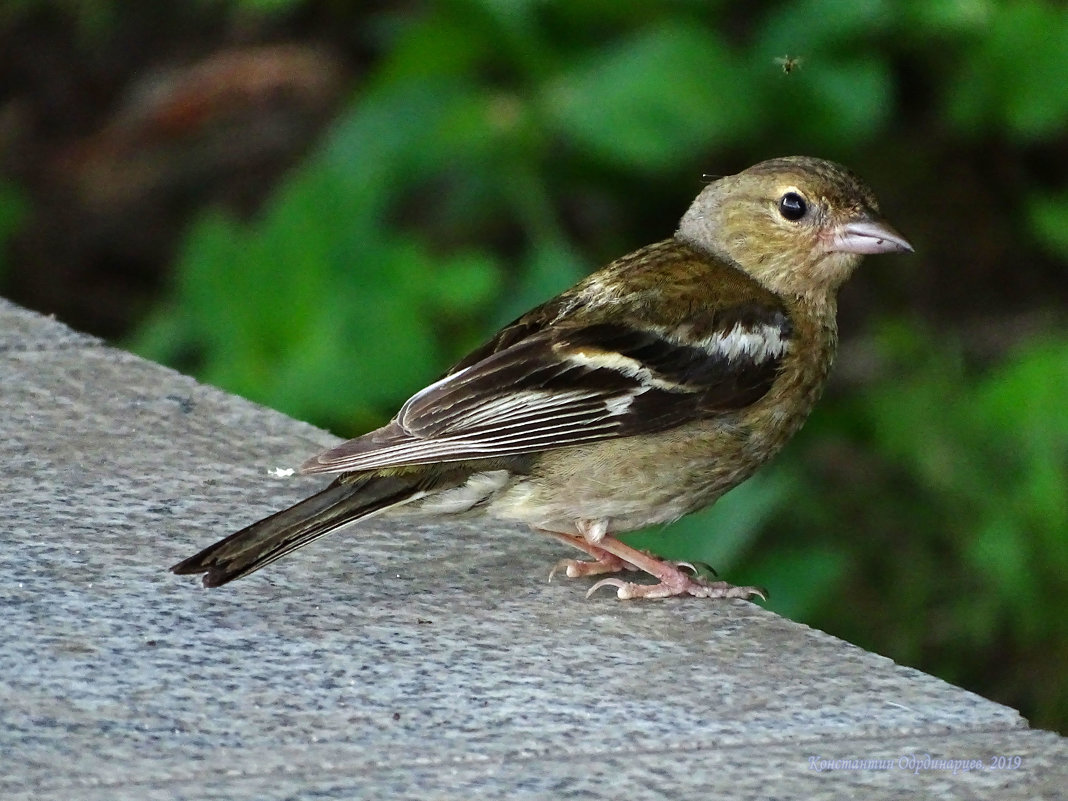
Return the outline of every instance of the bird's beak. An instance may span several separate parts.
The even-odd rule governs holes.
[[[828,247],[829,251],[864,255],[899,252],[913,252],[913,248],[905,238],[885,222],[865,219],[846,223],[833,229]]]

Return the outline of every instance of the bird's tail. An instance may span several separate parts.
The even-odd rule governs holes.
[[[413,499],[418,493],[419,480],[413,476],[372,476],[353,481],[339,479],[321,492],[232,534],[172,567],[171,571],[178,574],[204,573],[203,584],[207,587],[216,587],[251,573],[346,524]]]

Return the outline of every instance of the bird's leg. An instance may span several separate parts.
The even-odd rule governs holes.
[[[564,570],[566,575],[571,578],[619,572],[623,570],[637,570],[634,566],[600,548],[588,541],[586,537],[573,535],[544,529],[536,529],[541,532],[549,535],[592,556],[595,561],[588,561],[572,559],[562,559],[553,566],[549,576],[550,582],[558,570]]]
[[[643,584],[626,582],[618,578],[605,578],[593,585],[587,592],[587,598],[603,586],[615,586],[618,599],[644,598],[657,599],[683,595],[712,598],[739,598],[748,599],[754,596],[766,600],[766,591],[761,588],[749,586],[739,587],[720,581],[706,581],[698,577],[689,575],[675,565],[626,545],[614,537],[604,536],[598,540],[597,547],[607,553],[634,566],[658,579],[657,584]]]
[[[549,581],[562,569],[569,578],[599,575],[624,571],[638,571],[638,567],[593,544],[590,539],[596,541],[604,536],[604,527],[594,526],[592,522],[579,520],[577,525],[584,533],[583,537],[539,528],[535,530],[553,537],[592,556],[595,561],[568,559],[560,559],[550,571]],[[693,563],[684,561],[664,561],[664,564],[687,569],[695,576],[699,572]]]

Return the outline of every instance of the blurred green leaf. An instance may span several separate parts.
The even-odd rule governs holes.
[[[886,62],[881,59],[860,57],[856,59],[833,61],[824,70],[819,64],[809,67],[810,80],[805,84],[811,87],[813,96],[812,114],[837,134],[854,142],[872,137],[884,126],[893,112],[890,74]]]
[[[559,243],[546,243],[529,254],[520,274],[520,283],[507,295],[498,312],[499,324],[504,325],[571,286],[590,270],[588,265],[584,264],[576,252]]]
[[[906,7],[903,22],[907,27],[904,32],[911,31],[924,37],[935,36],[953,38],[962,33],[970,34],[980,32],[990,23],[990,16],[993,5],[989,0],[910,0]]]
[[[989,4],[989,21],[961,55],[949,98],[948,113],[958,129],[967,133],[1003,125],[1016,137],[1027,140],[1056,133],[1068,122],[1068,47],[1068,9],[1063,4],[1032,0]]]
[[[243,11],[261,14],[276,14],[292,10],[305,4],[307,0],[235,0],[235,5]]]
[[[1029,211],[1030,224],[1038,239],[1046,248],[1065,259],[1068,259],[1068,193],[1056,196],[1033,196]]]
[[[769,591],[766,607],[794,620],[810,620],[819,610],[841,596],[843,581],[848,565],[848,555],[841,549],[833,549],[827,546],[811,545],[809,546],[783,546],[755,556],[746,566],[731,577],[733,583],[762,585]]]
[[[440,7],[434,8],[427,15],[412,22],[403,30],[371,79],[371,91],[417,82],[431,76],[440,79],[471,75],[482,63],[493,58],[493,39],[486,35],[486,21],[478,15],[465,12],[465,4],[458,4],[449,13]]]
[[[807,57],[843,50],[862,49],[877,35],[895,30],[900,23],[899,10],[891,0],[856,0],[850,3],[839,0],[798,0],[788,3],[778,4],[761,25],[758,39],[759,47],[769,58],[786,54]]]
[[[500,290],[501,278],[496,259],[485,253],[465,252],[451,258],[436,260],[432,268],[433,274],[427,285],[429,289],[428,302],[439,303],[446,311],[462,313],[484,307],[496,298]]]
[[[758,126],[762,108],[752,95],[753,87],[745,72],[739,70],[716,32],[694,25],[675,23],[644,29],[631,37],[613,42],[563,75],[549,87],[542,101],[548,115],[563,136],[588,150],[592,155],[640,169],[664,169],[707,147],[742,141]]]

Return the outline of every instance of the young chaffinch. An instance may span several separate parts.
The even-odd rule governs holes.
[[[374,514],[482,516],[527,524],[591,555],[594,561],[565,560],[560,564],[572,578],[638,568],[657,579],[649,584],[604,578],[588,591],[611,585],[619,598],[763,596],[759,589],[706,580],[619,541],[616,534],[671,521],[714,502],[776,454],[803,423],[824,387],[837,344],[836,294],[865,254],[912,251],[910,244],[881,218],[873,192],[844,167],[812,157],[773,158],[707,185],[685,213],[674,236],[624,256],[511,323],[438,380],[409,399],[388,425],[317,455],[301,466],[304,473],[340,474],[325,490],[227,537],[171,568],[176,573],[205,573],[203,583],[211,588],[248,574],[334,530]]]

